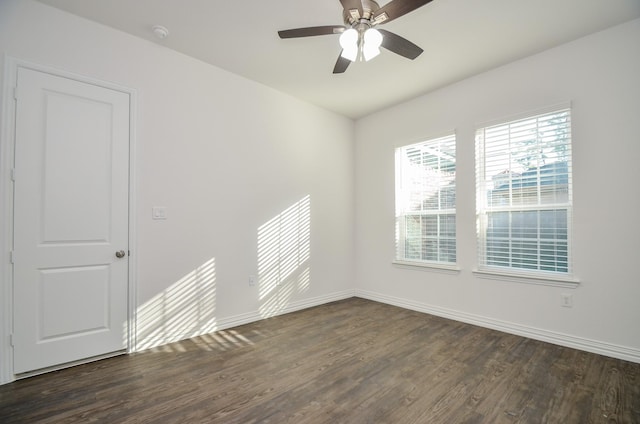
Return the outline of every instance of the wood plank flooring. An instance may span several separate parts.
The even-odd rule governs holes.
[[[351,298],[134,354],[112,358],[0,386],[0,423],[317,423],[564,423],[640,423],[640,365],[519,337],[358,298]]]

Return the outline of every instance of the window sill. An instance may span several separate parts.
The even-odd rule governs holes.
[[[458,274],[461,270],[457,265],[453,264],[451,265],[434,263],[422,262],[403,261],[395,260],[391,262],[394,265],[402,268],[415,269],[420,269],[426,271],[445,272],[443,273]]]
[[[512,272],[506,272],[501,270],[491,269],[476,269],[471,272],[479,278],[530,284],[543,285],[575,289],[579,286],[580,282],[577,278],[569,276],[557,275],[549,275],[545,274],[539,275],[535,275]]]

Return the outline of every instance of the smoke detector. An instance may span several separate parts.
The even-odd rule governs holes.
[[[151,29],[154,34],[157,38],[162,40],[166,38],[169,34],[169,32],[167,28],[163,26],[159,25],[154,25]]]

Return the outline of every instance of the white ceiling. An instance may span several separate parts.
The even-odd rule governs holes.
[[[383,26],[426,50],[416,60],[411,61],[385,50],[371,62],[351,64],[345,74],[333,75],[332,70],[340,50],[337,35],[280,40],[277,30],[311,26],[342,24],[342,8],[339,0],[38,0],[44,3],[157,43],[351,118],[359,118],[370,113],[498,66],[626,21],[640,17],[640,0],[435,0],[413,12]],[[155,23],[169,28],[169,37],[161,41],[154,37],[151,28]],[[378,1],[381,6],[390,0]]]

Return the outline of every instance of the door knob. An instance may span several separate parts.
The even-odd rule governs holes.
[[[123,250],[119,250],[121,251],[117,251],[115,254],[117,258],[123,258],[125,255],[125,251]]]

